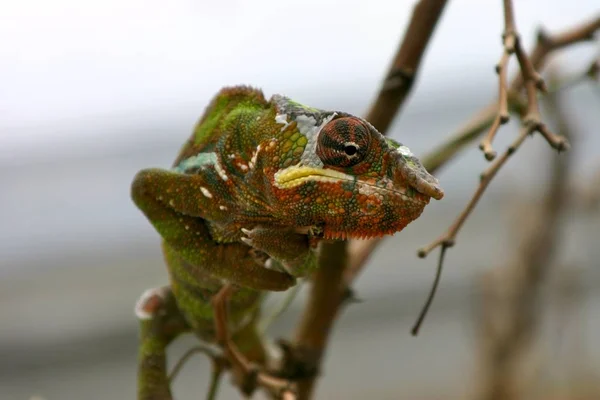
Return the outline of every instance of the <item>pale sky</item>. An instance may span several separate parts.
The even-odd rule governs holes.
[[[60,129],[62,125],[90,117],[120,115],[135,111],[173,113],[183,104],[192,103],[203,106],[221,86],[239,83],[249,83],[263,88],[266,93],[303,93],[302,87],[346,87],[356,83],[376,87],[409,17],[413,1],[365,0],[336,2],[322,0],[295,2],[264,0],[243,1],[121,0],[83,1],[75,0],[22,0],[0,2],[0,139],[3,143],[0,157],[14,157],[34,140],[40,144],[74,139]],[[482,71],[492,71],[501,50],[499,36],[502,29],[501,1],[456,0],[450,2],[429,53],[421,76],[427,76],[429,84],[453,79],[453,72],[477,67]],[[599,9],[597,0],[560,1],[556,0],[516,0],[517,22],[524,38],[531,43],[535,27],[541,22],[550,29],[557,30],[598,13]]]

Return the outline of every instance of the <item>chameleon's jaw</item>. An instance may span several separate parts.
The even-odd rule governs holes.
[[[411,222],[419,217],[430,200],[430,197],[418,192],[411,187],[397,187],[392,190],[382,188],[363,183],[358,188],[358,201],[345,207],[344,217],[341,221],[335,220],[327,221],[323,227],[323,238],[328,239],[338,240],[353,239],[366,239],[391,235],[402,230]]]
[[[274,178],[275,186],[281,189],[287,189],[295,187],[309,181],[324,182],[357,181],[354,176],[332,169],[317,168],[305,166],[291,166],[275,173]],[[444,192],[439,185],[438,180],[427,172],[419,163],[416,168],[412,165],[408,165],[400,158],[401,162],[397,164],[397,170],[401,175],[401,179],[413,189],[426,196],[439,200],[444,197]],[[406,189],[406,184],[402,189],[403,193]],[[396,186],[397,191],[402,186]]]
[[[296,225],[319,225],[323,227],[323,238],[336,240],[352,238],[363,238],[379,237],[400,231],[413,220],[419,217],[431,197],[440,198],[443,194],[435,179],[424,170],[415,169],[413,164],[408,165],[397,163],[383,176],[355,176],[333,169],[296,165],[277,171],[272,178],[276,197],[290,210],[286,215],[294,215]]]

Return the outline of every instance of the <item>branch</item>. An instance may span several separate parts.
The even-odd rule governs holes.
[[[347,249],[344,244],[339,247],[323,249],[324,255],[333,261],[324,268],[320,268],[315,277],[308,305],[296,334],[295,347],[308,356],[309,370],[317,371],[322,359],[332,325],[349,287],[360,273],[370,255],[380,242],[379,238],[363,241],[351,240]],[[383,133],[387,131],[396,113],[409,93],[424,50],[446,1],[422,0],[415,7],[412,18],[401,45],[383,84],[377,99],[367,114],[367,119]],[[445,144],[424,158],[424,166],[432,173],[449,161],[463,148],[477,138],[482,131],[491,125],[497,113],[498,104],[491,104],[479,112],[469,124],[459,131]],[[590,40],[596,30],[600,29],[600,17],[554,36],[543,34],[543,41],[538,37],[538,43],[529,59],[536,70],[544,65],[547,55],[553,51],[577,43]],[[516,93],[523,87],[523,80],[519,74],[510,84],[507,93],[509,106],[523,112],[527,107]],[[308,399],[313,395],[314,377],[298,382],[299,399]],[[323,269],[332,269],[328,278],[321,273]],[[330,292],[327,297],[318,295],[325,290]],[[349,259],[347,268],[340,260]],[[322,298],[324,302],[318,303],[317,298]],[[407,59],[410,52],[413,59]],[[339,290],[332,291],[336,286]]]
[[[466,220],[475,207],[491,181],[500,169],[506,162],[511,155],[519,148],[527,136],[534,130],[535,126],[533,123],[527,123],[521,130],[517,138],[508,148],[501,157],[496,160],[488,169],[481,174],[480,184],[466,207],[447,231],[447,232],[430,244],[418,250],[418,256],[422,258],[426,257],[433,249],[442,246],[442,252],[445,248],[454,246],[456,236]]]
[[[394,117],[409,94],[427,44],[447,2],[446,0],[420,0],[415,6],[407,29],[378,95],[366,117],[382,134],[387,131]],[[310,370],[317,372],[321,364],[333,322],[339,311],[347,291],[344,273],[347,263],[347,250],[346,242],[324,244],[321,250],[319,267],[314,277],[313,285],[308,304],[297,331],[295,340],[296,346],[303,354],[309,354],[312,362]],[[316,375],[298,382],[298,399],[311,399],[315,384]]]
[[[347,260],[346,242],[341,241],[330,243],[323,243],[319,256],[319,267],[314,276],[308,303],[297,330],[294,353],[304,355],[303,360],[297,360],[309,365],[302,368],[310,371],[312,376],[298,382],[298,400],[310,399],[314,390],[316,379],[325,351],[330,332],[343,298],[343,292],[341,282]]]
[[[527,109],[523,119],[523,127],[518,137],[509,147],[500,159],[495,162],[482,174],[480,184],[468,204],[446,233],[427,246],[418,250],[419,257],[425,257],[434,249],[441,245],[443,250],[454,245],[457,234],[496,174],[512,154],[516,152],[527,136],[537,131],[543,136],[552,147],[560,151],[568,149],[568,143],[566,139],[551,132],[547,126],[541,120],[537,96],[537,90],[547,91],[545,85],[541,77],[535,70],[530,60],[524,51],[517,35],[514,48],[520,67],[527,96]],[[511,0],[505,0],[506,13],[512,13]]]
[[[550,35],[542,28],[538,29],[537,39],[537,43],[530,55],[531,62],[534,68],[539,70],[544,67],[548,55],[552,52],[574,44],[593,40],[595,32],[600,30],[600,15],[597,15],[588,21],[555,35]],[[521,76],[517,76],[510,86],[511,90],[517,90],[523,86],[523,80]]]
[[[441,146],[424,157],[423,164],[429,172],[433,173],[455,157],[458,153],[474,140],[487,128],[492,124],[497,113],[497,103],[492,103],[476,113],[469,123],[454,134]],[[600,29],[600,16],[591,21],[579,24],[575,27],[552,36],[544,34],[544,40],[540,42],[538,34],[538,43],[532,52],[530,59],[533,66],[537,69],[543,67],[548,55],[552,52],[568,46],[590,40],[596,31]],[[351,264],[346,275],[346,281],[348,285],[357,277],[371,254],[380,243],[381,239],[370,239],[365,241],[352,240],[349,248]],[[521,75],[517,75],[510,83],[508,94],[509,108],[513,107],[521,114],[525,113],[526,105],[516,93],[522,88],[523,82]]]
[[[478,380],[481,385],[480,399],[491,400],[518,397],[517,386],[520,373],[517,360],[527,353],[527,348],[535,339],[534,335],[539,324],[539,314],[540,289],[551,266],[551,261],[557,248],[562,228],[560,218],[570,196],[567,183],[572,161],[572,155],[553,159],[551,180],[543,200],[527,213],[533,216],[531,225],[520,224],[517,229],[522,234],[519,248],[514,261],[507,267],[488,271],[484,278],[479,319],[484,361],[482,379]],[[552,113],[556,118],[561,133],[571,136],[569,121],[555,96],[548,96]]]
[[[447,231],[432,243],[418,250],[418,256],[424,258],[434,249],[441,246],[441,255],[435,282],[428,300],[422,312],[426,312],[437,287],[437,281],[441,272],[443,256],[447,248],[454,246],[458,232],[472,212],[492,180],[503,165],[507,162],[509,157],[516,152],[524,141],[526,137],[537,131],[542,135],[551,146],[559,151],[567,150],[569,146],[566,139],[551,132],[541,119],[537,97],[537,91],[548,92],[544,82],[535,69],[531,61],[523,49],[520,39],[515,33],[514,17],[512,9],[512,0],[504,0],[506,29],[512,29],[509,33],[514,34],[514,50],[520,67],[521,73],[527,96],[527,108],[523,120],[523,127],[517,138],[508,148],[501,158],[492,164],[481,176],[480,183],[468,204]],[[417,322],[414,332],[418,329],[423,317],[423,313]],[[493,153],[486,153],[489,160]],[[484,139],[483,147],[485,150],[487,144]],[[495,133],[492,126],[491,133]]]
[[[493,140],[500,126],[507,123],[510,117],[508,111],[508,96],[507,73],[507,68],[510,57],[515,51],[515,47],[518,40],[518,34],[515,27],[513,8],[511,0],[504,0],[504,12],[505,26],[503,36],[503,52],[499,62],[496,67],[496,71],[499,77],[499,90],[498,111],[487,136],[481,141],[480,148],[484,153],[485,157],[490,161],[496,157],[496,153],[492,147]]]
[[[366,119],[381,132],[387,132],[392,121],[401,108],[410,91],[415,80],[423,54],[439,19],[447,2],[446,0],[421,0],[415,5],[409,25],[404,34],[404,39],[400,45],[377,97],[367,114]]]
[[[499,101],[497,114],[487,135],[479,145],[487,160],[493,160],[496,154],[492,147],[492,142],[500,126],[509,120],[506,104],[509,90],[517,90],[523,86],[524,80],[522,76],[518,75],[509,87],[506,82],[506,67],[511,54],[519,47],[522,54],[524,54],[514,22],[514,17],[511,0],[504,0],[505,24],[505,30],[503,35],[504,51],[496,69],[499,76]],[[549,53],[572,44],[593,39],[594,32],[600,28],[600,18],[596,18],[573,29],[564,32],[554,37],[550,36],[541,29],[538,32],[537,45],[532,52],[530,58],[519,59],[522,68],[521,60],[535,69],[542,68]],[[554,141],[551,135],[547,139],[553,147],[562,145],[561,141]],[[542,80],[536,77],[537,83],[541,84]]]

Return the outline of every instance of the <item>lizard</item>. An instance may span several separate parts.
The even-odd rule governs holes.
[[[281,95],[274,95],[267,101],[261,90],[246,86],[225,87],[214,97],[180,151],[171,169],[149,168],[137,173],[131,187],[132,199],[162,237],[162,248],[169,275],[169,286],[146,290],[135,307],[141,328],[138,373],[138,400],[172,399],[166,367],[166,347],[181,333],[192,332],[205,342],[216,343],[215,310],[212,301],[226,284],[237,288],[228,298],[227,332],[245,357],[261,366],[267,361],[264,346],[256,328],[262,294],[267,291],[283,291],[296,284],[297,278],[308,277],[317,267],[316,257],[320,241],[378,237],[400,231],[419,216],[432,197],[438,200],[444,195],[437,179],[428,173],[408,147],[383,135],[365,119],[340,111],[328,111],[306,106]]]

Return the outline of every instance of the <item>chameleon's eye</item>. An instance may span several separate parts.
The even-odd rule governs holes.
[[[316,153],[325,165],[344,167],[350,167],[357,164],[363,160],[368,151],[371,135],[367,126],[359,119],[355,117],[344,117],[333,120],[323,127],[319,135]]]

